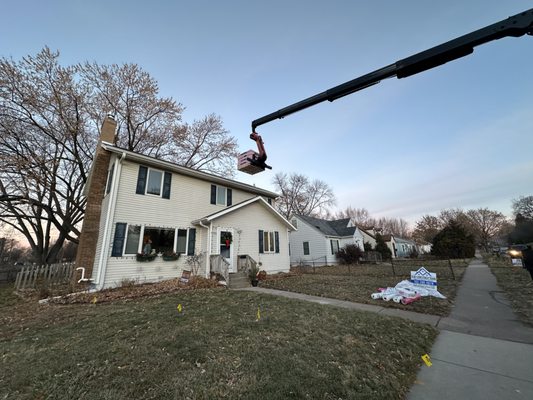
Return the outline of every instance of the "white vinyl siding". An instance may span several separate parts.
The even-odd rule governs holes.
[[[159,258],[151,262],[137,262],[135,255],[125,255],[121,257],[110,257],[113,241],[116,222],[155,228],[182,229],[196,228],[196,253],[206,252],[208,243],[206,234],[207,230],[198,226],[192,227],[191,221],[220,211],[220,206],[210,204],[209,199],[212,182],[173,173],[171,182],[170,201],[157,196],[135,196],[139,168],[139,164],[126,160],[122,163],[121,176],[113,179],[120,182],[114,217],[110,222],[106,255],[105,287],[118,285],[124,279],[136,279],[140,282],[168,279],[181,276],[182,269],[189,269],[185,262],[188,255],[182,254],[177,261],[163,261]],[[268,214],[254,222],[255,215],[248,215],[251,221],[242,221],[245,225],[249,222],[256,227],[251,239],[256,248],[254,253],[243,253],[244,249],[240,247],[239,254],[257,254],[257,229],[280,230],[280,242],[283,235],[287,248],[286,225],[271,227],[267,224],[262,225],[263,220],[270,221],[275,218],[262,206],[258,206]],[[232,203],[236,204],[257,196],[256,194],[232,187]],[[110,196],[106,196],[102,204],[101,229],[104,229],[105,213]],[[276,264],[279,270],[288,271],[289,262]],[[239,227],[230,213],[228,227]],[[199,273],[204,275],[207,262],[205,256]],[[98,249],[96,256],[95,265],[97,265],[100,254]],[[284,252],[288,258],[288,249]],[[100,241],[103,235],[99,235]],[[240,215],[241,211],[235,213]]]
[[[221,217],[213,221],[213,231],[220,230],[231,227],[238,227],[238,230],[234,230],[233,239],[233,245],[235,250],[234,257],[235,264],[239,255],[250,255],[255,261],[263,263],[259,268],[269,273],[288,272],[290,265],[288,243],[288,235],[287,226],[277,218],[261,204],[253,203],[234,212]],[[279,253],[259,253],[259,247],[258,234],[259,230],[279,233]]]
[[[339,249],[348,244],[355,244],[357,240],[362,244],[363,238],[361,232],[357,229],[352,237],[336,237],[326,236],[316,228],[297,216],[293,216],[293,222],[295,219],[299,229],[290,233],[291,254],[290,257],[292,265],[296,265],[301,263],[319,265],[332,265],[338,262],[335,254],[332,253],[332,241],[333,241],[334,250],[337,250],[337,242]],[[303,242],[309,242],[310,255],[304,254]]]
[[[290,233],[291,253],[290,257],[291,263],[295,265],[301,263],[312,262],[314,259],[317,264],[324,264],[326,261],[326,255],[330,253],[329,248],[329,241],[327,241],[322,233],[302,220],[297,217],[293,218],[297,220],[298,230]],[[309,255],[304,254],[304,249],[303,242],[308,242],[310,253]]]

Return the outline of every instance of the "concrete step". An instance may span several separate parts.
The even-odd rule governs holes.
[[[251,285],[251,283],[247,274],[241,273],[230,273],[229,276],[229,288],[234,289],[244,288],[252,286]]]

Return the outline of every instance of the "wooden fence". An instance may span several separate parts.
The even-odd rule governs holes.
[[[58,264],[44,265],[40,266],[36,265],[27,267],[23,267],[17,275],[15,282],[15,290],[18,290],[34,288],[39,284],[50,286],[59,285],[69,283],[75,272],[75,263],[62,263]]]

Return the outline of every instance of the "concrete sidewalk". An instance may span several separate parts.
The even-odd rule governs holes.
[[[485,400],[508,399],[533,399],[533,329],[521,323],[511,309],[509,301],[497,285],[496,280],[486,265],[476,258],[467,269],[457,295],[454,307],[449,317],[442,318],[437,325],[441,331],[430,353],[433,365],[429,367],[423,365],[408,396],[409,400],[434,399],[481,399]]]
[[[239,289],[269,294],[361,311],[373,312],[384,315],[404,318],[417,322],[430,324],[441,331],[430,353],[432,367],[427,367],[424,363],[408,396],[409,400],[445,399],[497,400],[504,399],[533,399],[533,328],[524,325],[516,318],[504,293],[499,288],[487,265],[476,259],[467,268],[450,316],[444,318],[412,312],[309,295],[257,287],[244,289]]]

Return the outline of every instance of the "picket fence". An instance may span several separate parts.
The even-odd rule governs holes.
[[[29,289],[34,288],[38,285],[51,286],[65,284],[71,280],[75,271],[75,263],[57,263],[59,264],[42,265],[38,265],[23,267],[17,275],[15,282],[15,290]]]

